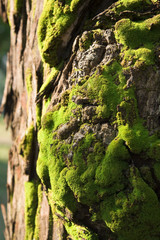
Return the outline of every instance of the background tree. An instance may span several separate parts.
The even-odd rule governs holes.
[[[7,14],[11,29],[11,44],[8,59],[6,84],[1,108],[4,112],[7,125],[11,127],[13,143],[9,155],[7,189],[8,193],[7,216],[5,217],[6,229],[5,233],[6,239],[84,239],[155,240],[160,240],[160,194],[159,189],[160,177],[159,100],[160,87],[159,83],[160,73],[159,64],[160,16],[159,3],[155,0],[120,0],[116,2],[111,1],[85,0],[71,0],[61,1],[57,0],[33,1],[5,1],[1,0],[1,13],[3,17]]]

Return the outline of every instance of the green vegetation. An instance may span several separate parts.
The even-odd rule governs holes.
[[[38,189],[37,183],[33,182],[26,182],[25,185],[25,227],[26,225],[25,238],[27,240],[32,240],[34,235],[35,225],[35,220],[37,209],[38,204],[38,200],[37,187]]]
[[[50,64],[51,66],[55,66],[59,64],[61,61],[60,50],[63,46],[63,43],[62,36],[67,30],[69,28],[76,18],[76,14],[79,4],[83,2],[85,0],[68,0],[66,4],[63,6],[61,2],[57,0],[53,2],[52,0],[47,0],[44,2],[44,6],[43,11],[40,18],[38,26],[38,39],[39,47],[42,58],[43,61]]]
[[[30,68],[29,67],[26,71],[25,75],[27,76],[25,76],[27,91],[29,97],[32,91],[32,72]]]
[[[123,11],[128,10],[136,12],[140,12],[145,10],[153,4],[156,3],[156,0],[120,0],[116,2],[116,5],[114,9],[113,7],[113,11],[114,11],[118,14]]]
[[[107,200],[102,203],[101,206],[102,216],[106,223],[106,224],[113,232],[118,233],[120,239],[126,240],[130,239],[133,240],[137,239],[141,240],[146,239],[152,240],[150,239],[158,240],[159,229],[160,223],[160,204],[157,197],[155,193],[142,179],[139,174],[138,170],[134,168],[130,168],[130,175],[129,179],[131,186],[132,191],[130,192],[124,191],[112,196]]]
[[[31,161],[33,153],[33,149],[34,137],[34,126],[32,125],[28,128],[27,132],[21,142],[20,147],[20,153],[23,157],[26,162]]]
[[[79,226],[79,225],[74,224],[70,222],[66,222],[65,225],[65,227],[69,235],[75,240],[83,240],[81,239],[90,240],[98,240],[98,237],[89,230],[87,228]]]

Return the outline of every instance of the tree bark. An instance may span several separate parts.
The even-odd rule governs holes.
[[[21,240],[37,239],[48,240],[76,239],[135,240],[160,240],[160,232],[160,112],[159,108],[160,100],[160,44],[160,17],[159,2],[145,0],[129,1],[68,0],[70,1],[52,0],[39,1],[21,0],[14,1],[0,0],[0,13],[4,20],[9,19],[11,37],[10,50],[8,54],[6,83],[1,108],[4,113],[7,126],[11,128],[12,136],[12,146],[9,153],[7,181],[7,214],[5,218],[5,238]]]

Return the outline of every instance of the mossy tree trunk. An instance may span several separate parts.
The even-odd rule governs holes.
[[[3,211],[5,222],[5,238],[23,240],[39,239],[44,240],[51,239],[55,240],[70,239],[77,240],[81,239],[90,240],[98,239],[109,240],[160,240],[160,102],[160,9],[159,2],[155,0],[121,0],[117,1],[81,0],[0,0],[0,13],[4,20],[8,20],[11,31],[11,39],[10,50],[8,54],[6,84],[1,109],[4,113],[7,125],[11,128],[12,136],[12,146],[9,153],[7,185],[7,214]]]

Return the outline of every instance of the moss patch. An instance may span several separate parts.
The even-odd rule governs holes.
[[[129,19],[122,19],[116,23],[115,28],[115,36],[118,42],[119,42],[124,45],[124,50],[123,48],[124,56],[124,60],[128,61],[132,60],[133,64],[137,67],[142,64],[144,64],[149,65],[154,64],[155,58],[154,60],[154,55],[155,43],[159,41],[160,37],[160,31],[159,33],[160,25],[160,16],[159,14],[155,16],[146,20],[137,22],[132,21]]]
[[[97,235],[93,233],[88,229],[85,227],[74,224],[71,222],[66,222],[65,225],[66,230],[69,235],[73,238],[75,239],[73,240],[83,240],[81,239],[90,240],[98,240],[98,239]]]
[[[115,8],[113,10],[118,14],[123,11],[128,10],[136,12],[140,12],[145,10],[157,1],[147,0],[120,0],[115,4]]]
[[[34,135],[34,127],[32,124],[27,130],[27,131],[21,142],[20,147],[20,153],[24,158],[24,159],[26,162],[31,161],[32,156],[33,152]]]
[[[26,84],[28,96],[30,96],[31,93],[33,88],[32,87],[32,73],[30,68],[27,68],[25,75]]]
[[[39,47],[43,61],[48,63],[52,66],[55,66],[61,62],[60,49],[62,46],[62,40],[61,36],[64,34],[74,21],[76,18],[76,13],[78,9],[79,4],[83,3],[85,1],[83,0],[68,0],[64,5],[59,1],[57,0],[53,2],[52,0],[48,0],[44,2],[44,6],[43,11],[40,18],[38,26],[38,39]]]
[[[34,235],[35,223],[35,219],[38,203],[37,186],[38,185],[34,182],[26,182],[25,185],[25,229],[26,227],[25,236],[25,240],[32,240]]]
[[[38,197],[37,208],[36,212],[35,221],[33,224],[34,224],[33,227],[35,224],[34,234],[34,238],[35,240],[39,240],[40,226],[40,213],[42,198],[42,186],[40,183],[37,187],[37,193]]]
[[[138,239],[153,239],[158,240],[159,231],[160,223],[160,206],[159,202],[155,193],[142,179],[139,174],[137,169],[131,168],[130,171],[130,176],[129,181],[131,185],[131,191],[126,192],[124,191],[112,196],[101,204],[102,217],[106,222],[107,226],[114,232],[118,234],[120,240],[121,239],[127,240],[129,239],[133,240]]]

